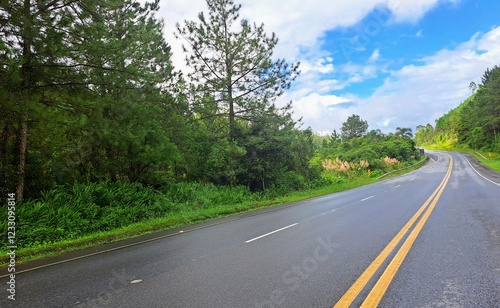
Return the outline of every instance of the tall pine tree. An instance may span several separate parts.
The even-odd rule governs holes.
[[[188,74],[191,83],[194,96],[194,111],[200,113],[200,117],[222,116],[228,119],[228,136],[230,140],[236,137],[236,119],[252,121],[266,113],[275,111],[272,105],[273,101],[287,89],[298,74],[298,63],[288,63],[283,59],[273,60],[273,50],[279,41],[273,32],[270,37],[265,33],[263,24],[258,25],[240,17],[239,12],[242,5],[235,5],[232,0],[207,0],[208,10],[208,17],[202,11],[198,16],[198,23],[193,21],[185,21],[184,26],[177,24],[177,37],[184,40],[184,49],[187,54],[186,61],[191,70]],[[213,106],[207,108],[207,103]]]

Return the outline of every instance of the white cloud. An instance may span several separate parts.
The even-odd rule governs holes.
[[[418,64],[407,65],[398,70],[392,71],[385,81],[370,97],[362,99],[351,95],[343,97],[326,94],[329,92],[319,92],[313,93],[301,90],[286,94],[283,99],[287,101],[293,100],[296,118],[303,117],[305,126],[311,126],[315,131],[330,132],[341,127],[342,123],[352,114],[359,114],[363,120],[369,121],[370,129],[381,129],[384,133],[394,132],[397,127],[409,127],[415,130],[416,126],[430,123],[434,126],[434,121],[450,110],[456,107],[468,97],[471,93],[468,87],[471,81],[480,83],[480,79],[486,69],[497,65],[500,58],[500,26],[484,34],[476,34],[469,40],[459,45],[454,49],[443,49],[430,56],[418,60]],[[355,73],[358,69],[363,70],[362,66],[350,64],[342,68]],[[344,85],[345,82],[334,81],[338,85]],[[345,101],[353,104],[344,105]]]
[[[336,56],[323,49],[323,39],[327,31],[355,25],[369,14],[374,14],[367,23],[361,26],[362,31],[376,35],[387,23],[407,22],[415,23],[439,3],[456,3],[460,0],[366,0],[350,1],[296,0],[281,1],[257,0],[236,0],[235,3],[242,3],[241,16],[259,24],[264,22],[266,33],[275,32],[280,41],[275,51],[276,57],[283,57],[291,62],[302,61],[301,74],[292,88],[277,101],[278,105],[293,101],[296,118],[303,117],[305,126],[310,126],[316,131],[337,130],[350,114],[358,114],[371,125],[370,129],[381,128],[387,133],[398,126],[415,128],[416,125],[430,123],[465,99],[469,94],[468,85],[473,79],[476,83],[486,68],[495,65],[500,57],[500,27],[485,34],[479,34],[452,50],[442,50],[413,64],[392,72],[383,85],[368,98],[360,99],[350,95],[339,96],[331,95],[332,91],[344,89],[347,85],[375,77],[382,68],[380,50],[374,50],[364,66],[354,63],[340,64]],[[173,61],[176,69],[184,69],[181,41],[174,39],[175,24],[188,20],[197,20],[197,13],[207,10],[205,0],[161,0],[160,16],[165,19],[165,35],[174,52]],[[352,44],[343,47],[350,48],[366,48]],[[337,73],[349,76],[339,80]],[[373,9],[380,9],[378,15],[373,13]],[[421,30],[416,33],[416,37],[422,36]],[[353,101],[352,105],[342,104]],[[337,77],[329,79],[332,75]]]
[[[348,116],[353,113],[349,110],[352,108],[337,107],[345,103],[349,103],[350,99],[345,97],[341,97],[334,95],[323,95],[314,92],[295,100],[293,104],[296,117],[297,118],[301,117],[305,126],[311,126],[315,132],[332,132],[335,128],[338,132],[339,123],[345,122]]]
[[[305,49],[309,52],[321,49],[321,41],[326,31],[341,27],[348,27],[356,24],[376,8],[388,8],[392,13],[391,17],[387,12],[376,15],[372,21],[365,25],[365,31],[376,31],[378,27],[382,27],[381,23],[391,18],[398,22],[403,21],[415,22],[439,2],[455,2],[455,0],[374,0],[338,1],[308,0],[306,5],[303,0],[272,1],[266,0],[242,0],[234,2],[242,4],[241,16],[259,24],[264,23],[266,32],[275,32],[280,41],[275,51],[276,56],[285,58],[291,61],[304,60],[301,56],[301,51]],[[197,20],[198,12],[207,10],[205,0],[161,0],[160,5],[160,15],[165,21],[165,34],[172,47],[174,54],[173,60],[176,67],[183,68],[183,58],[180,41],[174,39],[175,23],[181,23],[185,20]]]
[[[468,87],[471,81],[478,82],[485,70],[497,64],[500,57],[500,26],[482,35],[475,35],[468,41],[451,50],[446,49],[438,52],[433,55],[420,60],[421,65],[408,65],[392,73],[385,83],[369,98],[357,101],[359,106],[369,106],[370,112],[365,114],[368,123],[378,123],[381,127],[393,131],[397,126],[414,128],[418,125],[430,123],[434,125],[435,120],[464,101],[471,94]]]
[[[369,58],[368,62],[374,63],[375,62],[380,59],[380,53],[379,49],[376,49]]]
[[[301,73],[306,74],[312,71],[313,72],[317,72],[323,74],[325,74],[330,73],[334,71],[333,58],[331,57],[327,57],[325,58],[321,58],[315,61],[315,63],[311,63],[309,60],[302,61],[300,67]]]
[[[432,0],[421,0],[417,1],[409,0],[388,0],[388,6],[391,11],[394,15],[394,19],[397,21],[406,21],[415,22],[419,19],[427,12],[436,5],[438,1]],[[454,1],[445,1],[448,2],[456,2]]]
[[[349,76],[347,80],[347,84],[358,83],[362,82],[368,79],[376,77],[379,70],[379,66],[373,63],[370,59],[367,64],[355,64],[351,62],[342,65],[341,70]]]

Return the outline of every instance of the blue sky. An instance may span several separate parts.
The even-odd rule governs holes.
[[[324,48],[344,57],[337,57],[339,63],[346,61],[357,63],[365,63],[376,49],[383,58],[388,70],[396,70],[411,62],[417,66],[420,59],[444,48],[453,49],[462,42],[467,41],[477,32],[488,32],[494,24],[500,22],[500,1],[485,1],[465,0],[455,3],[443,3],[432,9],[416,23],[409,22],[393,23],[390,19],[390,11],[378,9],[370,13],[357,24],[345,29],[334,30],[326,32],[326,42]],[[383,84],[383,78],[387,77],[388,72],[379,72],[376,77],[370,79],[365,82],[348,86],[340,94],[354,93],[362,97],[368,97],[375,89]],[[360,35],[357,44],[363,47],[358,49],[347,45],[346,41]]]
[[[292,62],[301,61],[301,74],[291,89],[276,101],[278,105],[293,101],[295,118],[302,118],[304,127],[310,126],[315,132],[328,133],[339,128],[349,115],[357,114],[367,121],[371,129],[380,129],[385,133],[394,132],[397,127],[410,127],[415,131],[417,125],[434,124],[434,120],[458,105],[471,94],[467,86],[472,81],[479,82],[484,70],[500,64],[500,1],[490,0],[341,0],[289,0],[285,2],[272,0],[242,0],[241,15],[251,21],[264,24],[267,32],[274,32],[281,41],[274,52],[276,56]],[[198,12],[206,10],[205,0],[161,0],[160,16],[165,20],[165,35],[174,52],[174,65],[179,69],[185,69],[179,41],[174,39],[175,23],[185,20],[195,20]]]

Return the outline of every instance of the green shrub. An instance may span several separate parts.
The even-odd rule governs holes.
[[[290,171],[284,173],[277,179],[277,183],[276,185],[281,191],[286,192],[292,191],[295,190],[301,190],[305,188],[306,184],[305,178],[301,175],[296,172]]]

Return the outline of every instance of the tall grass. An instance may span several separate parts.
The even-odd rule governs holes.
[[[134,223],[184,212],[192,212],[214,207],[229,206],[251,201],[259,196],[251,194],[245,187],[219,187],[212,184],[186,183],[177,183],[167,187],[160,191],[134,183],[118,182],[77,184],[59,187],[43,193],[41,199],[24,202],[18,205],[16,209],[16,243],[18,247],[34,247],[95,233],[127,226]],[[7,211],[6,207],[0,207],[0,228],[6,235],[7,227]],[[3,237],[1,241],[2,248],[8,247],[7,238]]]

